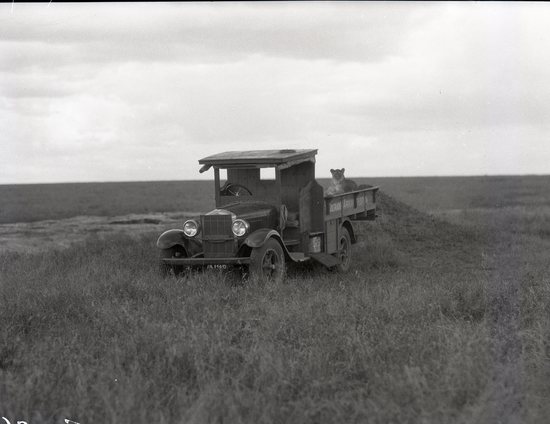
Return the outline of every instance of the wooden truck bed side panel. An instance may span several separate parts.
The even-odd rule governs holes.
[[[325,202],[325,221],[342,218],[364,213],[375,210],[376,193],[379,187],[371,187],[369,188],[363,189],[324,198]]]
[[[326,235],[326,239],[325,252],[330,254],[334,253],[338,251],[338,233],[339,219],[331,219],[326,221],[325,226],[326,224],[326,229],[325,233]]]

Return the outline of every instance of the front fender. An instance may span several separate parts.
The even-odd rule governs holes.
[[[192,256],[202,251],[202,244],[200,240],[190,239],[186,237],[181,229],[171,229],[161,234],[158,239],[156,244],[159,249],[168,249],[174,246],[178,245],[184,247],[187,255]]]
[[[282,245],[282,241],[281,237],[277,231],[273,229],[269,229],[261,229],[257,230],[252,233],[244,240],[244,244],[252,248],[257,248],[262,246],[268,239],[272,237],[276,237]]]
[[[160,235],[158,239],[156,244],[159,249],[167,249],[177,245],[185,246],[187,240],[184,235],[183,230],[177,229],[172,229],[164,232]]]
[[[285,245],[281,236],[276,230],[270,229],[260,229],[250,234],[242,243],[252,248],[258,248],[267,242],[268,239],[273,238],[277,240],[280,244],[283,250],[286,260],[290,260],[294,262],[300,261],[290,253]]]

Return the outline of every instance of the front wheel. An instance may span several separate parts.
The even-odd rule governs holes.
[[[185,250],[182,246],[176,245],[166,249],[162,249],[159,254],[159,268],[160,274],[164,277],[168,276],[173,272],[177,276],[183,272],[184,268],[183,266],[169,265],[164,263],[161,259],[170,258],[182,258],[187,257]]]
[[[351,243],[351,238],[347,229],[343,227],[340,234],[339,241],[339,245],[338,258],[340,262],[337,266],[337,270],[340,272],[347,272],[351,265],[351,256],[352,252]]]
[[[285,272],[285,258],[282,247],[277,240],[270,238],[265,244],[260,247],[253,249],[250,256],[250,266],[249,270],[252,278],[258,281],[263,282],[271,281],[276,282],[281,282],[284,280]]]

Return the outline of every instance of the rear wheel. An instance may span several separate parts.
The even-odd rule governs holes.
[[[172,273],[177,276],[182,273],[185,269],[185,267],[178,265],[173,265],[165,264],[161,259],[172,258],[183,258],[187,257],[186,251],[183,247],[179,245],[172,246],[174,247],[161,250],[159,256],[159,271],[164,278]]]
[[[352,252],[351,243],[351,238],[347,229],[343,227],[340,234],[339,241],[339,250],[337,256],[341,262],[337,266],[337,270],[340,272],[347,272],[351,265],[351,256]]]
[[[250,266],[249,270],[252,278],[258,281],[263,282],[271,281],[276,282],[281,282],[284,280],[285,272],[285,258],[282,247],[277,240],[271,238],[260,247],[253,249],[250,256]]]

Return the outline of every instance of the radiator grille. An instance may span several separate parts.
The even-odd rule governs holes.
[[[207,241],[203,243],[204,253],[204,257],[209,258],[226,258],[235,256],[234,249],[234,241],[213,242],[211,241]]]
[[[208,258],[215,258],[232,257],[235,253],[235,243],[231,228],[232,223],[232,219],[231,215],[206,215],[202,217],[203,239],[204,256]]]

